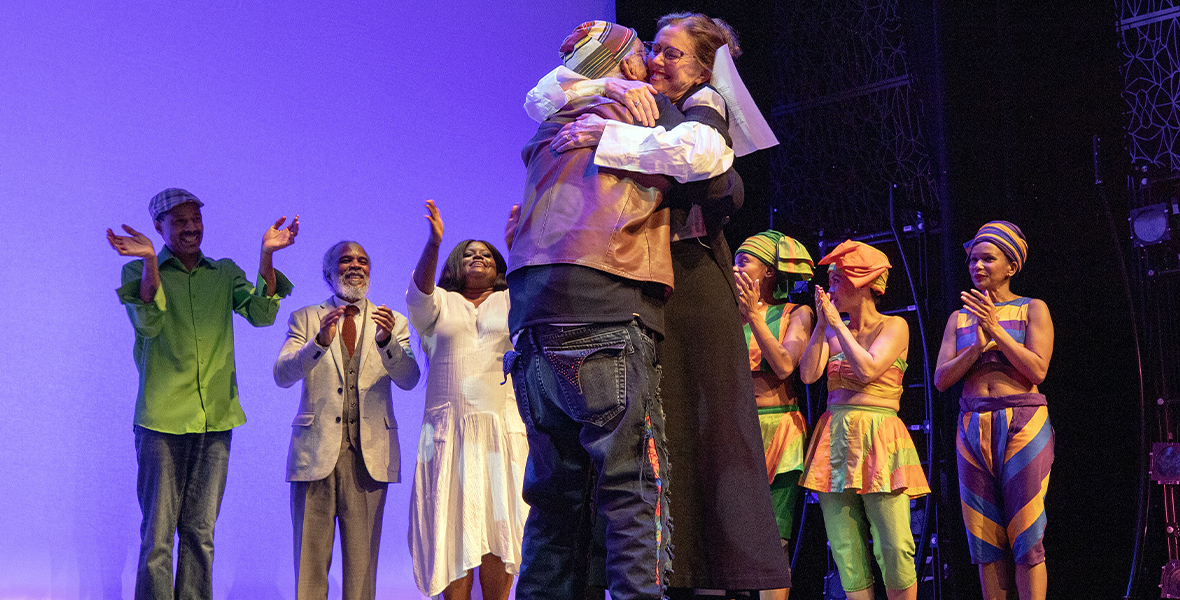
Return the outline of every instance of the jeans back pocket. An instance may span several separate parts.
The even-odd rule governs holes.
[[[624,411],[627,401],[627,355],[633,352],[623,331],[624,336],[589,344],[578,344],[571,341],[559,346],[547,346],[542,349],[554,373],[558,386],[558,394],[566,412],[572,419],[602,427]]]

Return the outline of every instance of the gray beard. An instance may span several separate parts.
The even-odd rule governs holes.
[[[344,282],[344,276],[342,275],[337,277],[332,286],[334,293],[338,296],[350,302],[356,302],[366,298],[369,288],[369,279],[366,277],[361,285],[350,285]]]

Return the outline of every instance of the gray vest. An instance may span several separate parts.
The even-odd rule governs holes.
[[[357,346],[354,350],[353,356],[349,358],[347,347],[344,343],[341,324],[341,332],[337,336],[342,358],[344,362],[344,392],[342,440],[341,445],[342,450],[351,446],[360,456],[361,448],[359,421],[360,417],[358,384],[360,365],[360,332],[362,328],[364,313],[362,312],[353,317],[357,323]]]

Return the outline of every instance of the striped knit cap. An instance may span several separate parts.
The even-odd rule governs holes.
[[[814,263],[806,248],[798,241],[777,231],[767,230],[746,239],[738,248],[736,252],[750,254],[782,275],[782,277],[792,282],[810,280],[814,273],[813,269]]]
[[[616,69],[624,57],[633,49],[637,34],[635,30],[605,21],[590,21],[580,24],[563,42],[559,50],[563,64],[568,68],[589,79],[597,79]]]
[[[891,266],[887,257],[883,252],[861,242],[845,240],[819,262],[820,265],[831,265],[830,270],[838,268],[857,289],[867,286],[878,295],[883,294],[886,288],[889,270]]]
[[[1010,222],[997,220],[987,223],[978,230],[974,238],[964,244],[964,248],[969,254],[976,243],[989,242],[997,246],[1014,265],[1016,272],[1020,271],[1026,261],[1028,248],[1026,239],[1019,227]]]

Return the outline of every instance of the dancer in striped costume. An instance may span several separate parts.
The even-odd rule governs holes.
[[[817,285],[815,295],[818,321],[801,359],[800,372],[804,383],[816,382],[826,371],[828,379],[828,410],[818,421],[807,453],[801,486],[817,491],[832,552],[847,597],[851,600],[872,600],[874,594],[867,540],[870,533],[889,599],[915,599],[917,575],[914,562],[915,546],[910,526],[910,500],[930,491],[916,451],[904,423],[897,416],[909,342],[909,326],[903,317],[882,315],[876,308],[876,297],[885,292],[890,264],[884,253],[860,242],[845,241],[818,263],[832,265],[829,271],[830,294]],[[841,311],[848,314],[848,322],[841,321]]]
[[[1010,280],[1026,262],[1028,244],[1019,228],[1005,221],[994,221],[984,225],[965,247],[969,253],[968,268],[976,289],[961,293],[964,308],[951,315],[944,332],[935,378],[936,387],[943,391],[961,380],[963,384],[957,435],[958,464],[961,502],[972,562],[978,564],[985,600],[1013,598],[1015,592],[1021,600],[1042,600],[1046,597],[1047,578],[1042,540],[1046,522],[1044,502],[1053,457],[1054,437],[1044,397],[1037,387],[1044,380],[1053,350],[1054,332],[1048,308],[1043,301],[1015,295],[1010,289]]]
[[[797,394],[791,375],[796,371],[804,348],[814,325],[814,311],[808,306],[787,302],[790,287],[797,281],[807,281],[813,276],[813,262],[805,247],[795,240],[771,229],[748,238],[736,251],[734,264],[735,279],[753,383],[766,462],[766,470],[782,548],[787,552],[802,488],[796,485],[802,470],[806,441],[807,422],[799,411]],[[789,587],[775,590],[764,590],[760,593],[762,600],[787,600]]]

